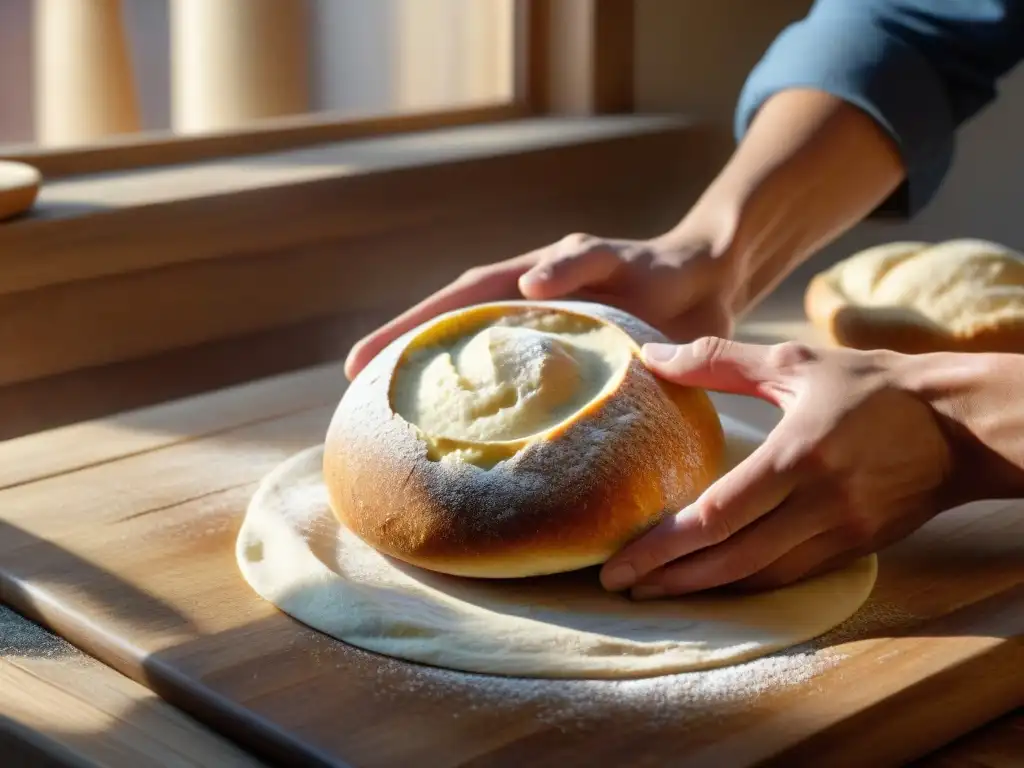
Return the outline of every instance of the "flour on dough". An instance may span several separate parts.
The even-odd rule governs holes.
[[[461,671],[542,678],[632,678],[691,671],[734,664],[805,642],[835,627],[858,610],[874,587],[878,563],[872,555],[846,568],[775,591],[746,595],[705,594],[672,600],[636,603],[601,589],[595,569],[547,577],[501,581],[461,579],[421,570],[380,554],[338,524],[330,511],[322,478],[322,446],[314,447],[288,459],[264,479],[251,501],[237,540],[236,554],[241,573],[256,593],[299,621],[351,645],[388,656]],[[730,466],[736,464],[763,439],[763,434],[722,414]]]

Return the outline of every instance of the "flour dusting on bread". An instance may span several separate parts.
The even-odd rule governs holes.
[[[459,425],[454,437],[425,434],[420,426],[437,427],[427,419],[416,425],[418,389],[401,389],[400,408],[393,407],[392,384],[418,337],[432,331],[429,325],[410,332],[381,352],[353,382],[338,407],[327,436],[324,469],[333,509],[343,524],[380,551],[419,566],[458,575],[500,578],[539,575],[596,565],[667,512],[678,510],[698,496],[717,476],[725,439],[714,407],[704,391],[664,384],[645,367],[637,354],[643,343],[666,340],[657,330],[614,308],[580,302],[500,302],[499,311],[508,315],[532,308],[579,315],[590,325],[612,323],[627,349],[622,369],[617,361],[608,385],[566,419],[539,433],[525,435],[503,424],[498,443],[477,439],[473,424]],[[477,351],[491,356],[468,373],[490,386],[491,365],[505,365],[505,350],[485,348],[486,337]],[[428,380],[427,396],[437,398],[457,386],[465,367],[445,371],[446,380]],[[436,323],[457,323],[457,333],[476,333],[469,309],[437,318]],[[560,380],[541,377],[529,385],[558,387]],[[542,423],[524,409],[527,424]],[[440,327],[437,338],[448,338],[446,327]],[[586,339],[562,339],[585,346]],[[452,455],[452,446],[465,453]]]

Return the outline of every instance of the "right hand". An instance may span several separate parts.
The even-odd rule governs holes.
[[[742,283],[730,258],[716,253],[710,242],[673,233],[649,240],[615,240],[580,234],[569,235],[555,244],[506,260],[466,271],[460,277],[360,340],[349,353],[344,370],[351,381],[390,341],[439,314],[473,304],[510,299],[547,300],[569,298],[594,301],[624,309],[655,327],[673,341],[682,342],[705,336],[730,337],[733,330],[735,297]]]
[[[669,515],[610,559],[602,568],[602,584],[611,591],[629,589],[634,599],[660,598],[728,586],[757,589],[776,588],[834,569],[904,538],[938,513],[965,501],[983,497],[978,476],[992,475],[997,462],[991,462],[988,471],[964,474],[963,449],[952,441],[966,431],[963,424],[947,418],[914,385],[913,379],[937,378],[938,363],[959,371],[962,391],[966,372],[978,366],[967,354],[946,363],[885,351],[815,348],[793,343],[773,345],[745,344],[710,337],[688,345],[645,345],[644,361],[657,376],[677,384],[761,399],[783,410],[782,418],[764,441],[749,456],[715,482],[687,507]]]

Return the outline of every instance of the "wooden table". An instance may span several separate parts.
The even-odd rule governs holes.
[[[61,765],[256,765],[256,760],[220,735],[216,735],[143,686],[48,635],[32,623],[14,620],[7,613],[0,627],[19,627],[0,636],[0,754],[16,756],[4,765],[46,765],[47,761]],[[60,475],[87,466],[98,466],[115,457],[148,451],[146,425],[160,424],[159,410],[180,408],[174,403],[127,417],[139,426],[132,445],[109,443],[95,439],[101,432],[92,431],[66,432],[56,456],[51,442],[25,441],[0,445],[0,488],[22,483],[27,475],[60,481]],[[1019,764],[1024,756],[1024,713],[1015,712],[917,763],[924,766],[1002,766]],[[316,392],[289,387],[287,393],[272,384],[262,387],[265,407],[287,408],[294,397],[321,411],[329,406],[315,406]],[[216,431],[216,418],[230,418],[230,400],[215,394],[208,407],[188,412],[205,416],[204,429]],[[44,604],[34,606],[41,618],[49,618],[58,623],[70,621]],[[788,331],[777,323],[752,330],[759,337]],[[132,405],[140,405],[146,398],[124,390]],[[132,665],[107,649],[107,660]],[[149,372],[143,378],[151,382],[161,379]],[[28,450],[34,445],[50,450]]]
[[[21,616],[0,605],[0,762],[5,768],[90,765],[111,766],[260,766],[255,758],[160,699],[149,690],[90,657]]]
[[[0,755],[4,755],[6,768],[95,765],[113,768],[140,766],[258,767],[262,763],[153,695],[150,691],[75,649],[32,622],[0,608]],[[915,763],[916,768],[1010,768],[1024,763],[1024,710],[1015,711]]]

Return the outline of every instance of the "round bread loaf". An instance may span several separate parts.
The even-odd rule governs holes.
[[[1024,256],[1004,246],[984,240],[964,238],[934,244],[912,241],[887,243],[860,251],[813,277],[806,290],[804,301],[806,317],[839,345],[861,349],[888,349],[909,354],[943,351],[978,352],[1024,352]]]
[[[325,442],[324,475],[332,509],[342,524],[380,552],[419,567],[455,575],[491,578],[527,577],[598,565],[661,518],[693,501],[717,477],[724,452],[724,434],[715,409],[705,391],[670,384],[654,376],[641,362],[641,344],[666,340],[658,331],[621,310],[591,303],[510,301],[479,305],[442,315],[390,343],[350,384],[333,416]]]

